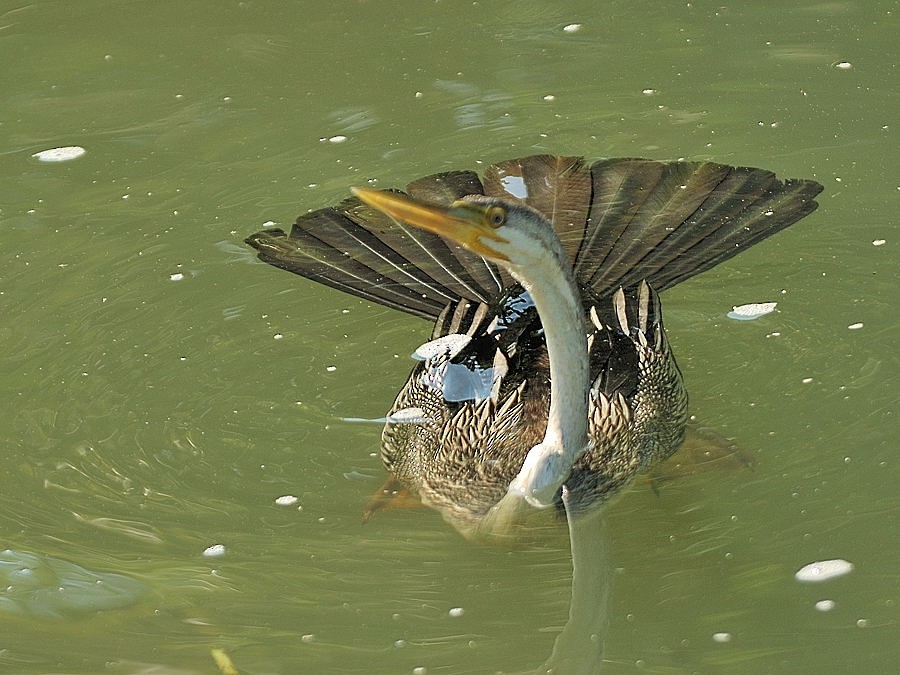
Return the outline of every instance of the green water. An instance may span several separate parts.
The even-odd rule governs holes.
[[[540,667],[568,615],[571,574],[567,533],[560,527],[512,551],[465,543],[437,514],[422,509],[386,512],[362,526],[361,509],[384,477],[377,455],[380,427],[341,420],[383,416],[410,367],[407,355],[428,336],[430,326],[256,263],[241,240],[269,220],[286,227],[300,212],[340,200],[352,184],[400,185],[423,174],[540,152],[703,159],[762,167],[824,183],[819,212],[771,240],[665,295],[667,325],[699,419],[735,440],[756,461],[753,469],[716,471],[669,481],[656,493],[641,480],[608,509],[606,539],[613,583],[604,638],[607,672],[895,672],[898,664],[897,411],[898,391],[897,244],[897,12],[893,2],[780,3],[522,2],[217,2],[165,3],[92,1],[5,5],[0,14],[0,389],[6,412],[0,423],[0,547],[134,579],[150,590],[126,606],[61,618],[0,612],[0,673],[218,673],[209,650],[221,647],[245,673],[518,673]],[[801,585],[792,577],[801,564],[840,557],[856,565],[851,575],[818,585]],[[780,311],[752,323],[725,319],[732,304],[778,300]],[[85,157],[61,164],[38,163],[31,153],[67,144],[86,147]],[[302,508],[274,504],[281,495],[296,495]],[[225,545],[223,557],[203,557],[206,547]]]

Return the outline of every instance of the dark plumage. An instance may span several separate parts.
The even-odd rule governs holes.
[[[577,512],[603,501],[636,474],[674,453],[683,437],[687,416],[687,396],[665,336],[657,293],[710,268],[813,212],[821,185],[810,180],[777,180],[772,172],[703,162],[660,162],[643,159],[604,159],[588,167],[581,158],[540,155],[493,164],[481,180],[471,171],[457,171],[425,177],[408,184],[407,195],[421,202],[447,206],[460,199],[477,206],[499,204],[514,217],[555,230],[581,296],[590,368],[588,447],[565,480],[569,508]],[[382,458],[393,477],[464,530],[477,523],[504,495],[530,449],[541,441],[547,425],[550,386],[548,355],[540,318],[529,294],[507,269],[437,235],[397,222],[353,197],[335,206],[301,216],[289,235],[274,228],[247,238],[263,261],[380,304],[435,321],[431,340],[395,402],[383,433]]]

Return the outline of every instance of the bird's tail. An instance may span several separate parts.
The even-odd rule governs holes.
[[[414,198],[444,205],[470,194],[486,194],[528,204],[550,220],[571,260],[579,283],[599,296],[647,280],[658,292],[711,268],[811,213],[817,206],[814,199],[823,187],[812,180],[779,180],[770,171],[704,162],[665,162],[633,158],[601,160],[588,167],[580,157],[537,155],[493,164],[486,170],[483,181],[472,171],[457,171],[431,175],[408,184],[407,191]],[[490,262],[435,235],[393,221],[352,197],[336,206],[301,215],[289,235],[276,228],[257,233],[246,239],[263,261],[389,307],[435,320],[447,306],[462,299],[487,304],[510,280],[506,272]]]

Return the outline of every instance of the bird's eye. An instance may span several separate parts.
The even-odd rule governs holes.
[[[506,210],[498,205],[490,208],[487,215],[487,220],[492,227],[497,228],[503,225],[506,220]]]

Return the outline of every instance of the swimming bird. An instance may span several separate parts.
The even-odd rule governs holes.
[[[289,235],[280,229],[266,229],[247,238],[261,260],[376,303],[433,321],[432,338],[415,352],[418,361],[390,409],[382,435],[381,459],[391,476],[386,491],[405,490],[437,509],[464,534],[476,533],[501,510],[553,506],[575,517],[607,501],[634,477],[676,452],[685,434],[689,400],[664,330],[659,293],[728,259],[813,212],[821,185],[811,180],[778,180],[771,171],[713,163],[620,158],[587,163],[580,157],[537,155],[492,164],[480,179],[473,171],[449,171],[412,181],[404,192],[358,188],[340,204],[301,215]]]

